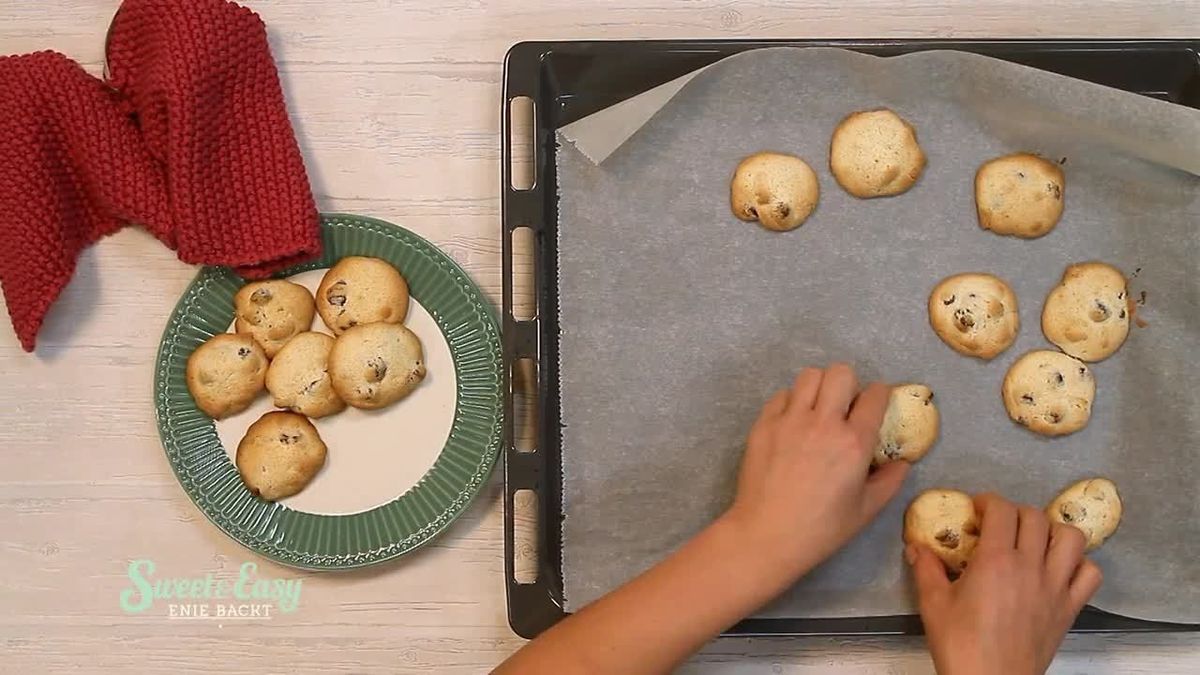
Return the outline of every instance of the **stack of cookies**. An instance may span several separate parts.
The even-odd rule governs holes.
[[[188,357],[186,383],[199,409],[217,420],[246,410],[265,387],[280,410],[265,414],[250,426],[237,448],[236,465],[246,487],[265,500],[273,501],[299,493],[325,464],[327,449],[311,420],[337,414],[348,406],[373,410],[392,405],[412,393],[426,376],[423,349],[418,337],[404,325],[409,305],[408,283],[396,268],[379,258],[345,257],[326,272],[314,296],[304,287],[286,280],[257,281],[243,286],[234,297],[234,332],[212,336]],[[316,315],[332,334],[310,330]]]
[[[1089,421],[1097,386],[1088,364],[1112,356],[1126,340],[1134,311],[1123,272],[1101,261],[1069,265],[1044,302],[1041,318],[1042,333],[1058,350],[1035,350],[1023,355],[1010,365],[1001,393],[1008,417],[1033,433],[1055,437],[1081,430]],[[850,113],[834,130],[829,149],[829,169],[839,186],[858,199],[900,196],[915,186],[927,164],[913,125],[889,109]],[[1016,153],[988,160],[977,171],[973,185],[979,227],[997,234],[1033,240],[1046,234],[1056,227],[1064,212],[1066,183],[1062,164],[1028,153]],[[982,271],[949,276],[932,288],[927,307],[930,325],[940,340],[959,354],[988,361],[997,357],[1014,343],[1020,328],[1017,299],[1010,286],[998,276]],[[816,210],[821,192],[816,172],[801,158],[778,152],[759,152],[740,161],[730,184],[730,206],[735,217],[781,233],[799,228]],[[929,490],[914,501],[906,517],[905,539],[928,543],[952,571],[965,568],[977,530],[971,497],[953,490]],[[894,388],[873,463],[920,460],[938,438],[939,415],[928,386],[908,383]],[[1083,529],[1093,549],[1117,528],[1122,506],[1113,483],[1096,477],[1069,487],[1046,507],[1050,519]]]

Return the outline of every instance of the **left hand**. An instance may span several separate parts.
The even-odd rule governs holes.
[[[835,364],[825,370],[807,368],[798,375],[792,389],[781,391],[768,401],[749,435],[734,502],[722,520],[731,523],[757,555],[773,563],[772,570],[783,584],[791,583],[835,552],[871,521],[898,491],[910,467],[906,462],[892,462],[870,473],[871,460],[890,395],[890,387],[876,382],[860,392],[858,380],[849,365]]]

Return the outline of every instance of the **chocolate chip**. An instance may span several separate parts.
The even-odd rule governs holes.
[[[747,208],[747,212],[750,217],[756,219],[758,218],[758,213],[755,207],[752,206]]]
[[[1126,311],[1127,310],[1123,309],[1119,311],[1118,317],[1121,319],[1125,319],[1127,315]]]
[[[900,457],[901,453],[900,447],[893,442],[889,442],[882,447],[882,454],[889,459],[894,460]]]
[[[1047,190],[1053,194],[1054,199],[1059,200],[1061,199],[1061,187],[1056,184],[1052,183],[1047,183]]]
[[[1125,293],[1123,292],[1119,292],[1117,296],[1119,300],[1120,299],[1124,299],[1125,297]]]
[[[279,435],[279,441],[283,444],[290,444],[291,442],[289,435],[285,433]]]
[[[252,293],[250,299],[252,303],[260,305],[268,303],[272,298],[272,294],[270,290],[266,288],[259,288]]]
[[[1030,394],[1025,394],[1021,396],[1021,400],[1025,403],[1031,405],[1035,404],[1035,398]]]
[[[935,540],[944,547],[948,549],[956,549],[960,543],[960,537],[958,533],[950,529],[946,529],[939,532],[935,536]]]
[[[1086,367],[1080,367],[1079,370],[1080,375],[1086,377],[1088,374]]]
[[[368,367],[373,370],[375,381],[381,381],[387,373],[388,366],[385,360],[381,358],[376,357],[368,360]]]
[[[1049,422],[1053,424],[1057,424],[1061,421],[1062,417],[1060,413],[1052,411],[1048,413],[1047,412],[1046,417]]]
[[[969,298],[973,298],[972,299],[977,297],[975,293],[969,293],[968,296]]]
[[[783,203],[778,203],[776,207],[776,212],[780,218],[786,218],[790,215],[791,211],[790,207]]]
[[[956,322],[960,330],[964,332],[975,325],[975,322],[969,309],[961,308],[955,311],[954,316]]]
[[[955,295],[951,295],[948,299],[944,299],[943,301],[943,305],[947,305],[947,306],[955,302],[956,298],[956,296]]]
[[[340,306],[344,306],[346,302],[345,285],[344,281],[339,280],[332,285],[327,291],[326,298],[331,305]]]
[[[1055,380],[1056,384],[1060,386],[1064,384],[1064,375],[1060,372],[1055,372]]]
[[[239,357],[244,358],[250,355],[251,351],[248,347],[240,347],[237,353]]]
[[[1018,174],[1019,178],[1024,179],[1025,177],[1025,176],[1024,172],[1020,172],[1019,170]]]
[[[1102,322],[1106,320],[1110,317],[1110,312],[1107,306],[1098,300],[1096,300],[1095,305],[1089,314],[1089,317],[1095,322]]]

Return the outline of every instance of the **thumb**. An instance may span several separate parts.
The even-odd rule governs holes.
[[[909,544],[904,552],[912,567],[918,593],[918,605],[923,615],[928,611],[933,603],[937,602],[951,589],[951,584],[942,561],[927,547],[917,544]]]
[[[864,488],[862,508],[864,522],[870,522],[899,491],[911,467],[908,462],[896,461],[882,465],[867,478]]]

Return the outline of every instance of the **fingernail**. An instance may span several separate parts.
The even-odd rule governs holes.
[[[906,562],[910,565],[914,564],[917,556],[917,552],[915,546],[910,544],[905,547],[904,554]]]

